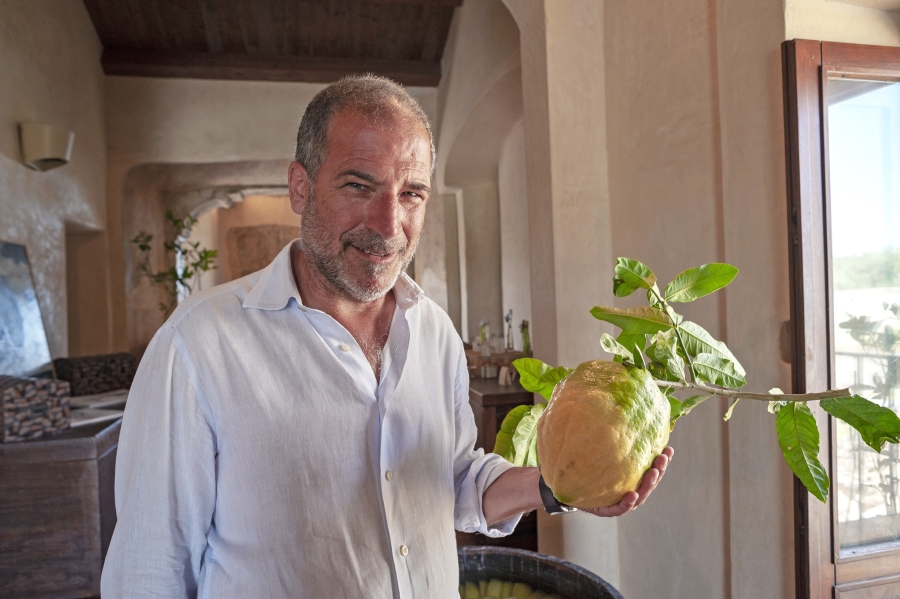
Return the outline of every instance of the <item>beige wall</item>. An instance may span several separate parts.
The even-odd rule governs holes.
[[[498,167],[498,184],[500,211],[501,287],[502,307],[505,315],[509,309],[513,309],[514,341],[516,349],[521,349],[521,340],[518,330],[522,320],[532,321],[531,300],[530,249],[527,185],[525,155],[525,135],[524,120],[520,120],[512,127],[503,144]]]
[[[439,134],[436,185],[441,192],[455,195],[455,202],[445,203],[445,207],[457,209],[456,218],[444,218],[445,236],[458,236],[459,242],[452,248],[461,253],[447,257],[444,264],[463,279],[458,283],[448,281],[448,308],[454,316],[456,304],[460,306],[460,330],[464,339],[473,338],[482,319],[488,320],[495,334],[503,329],[502,267],[500,249],[500,228],[498,170],[503,145],[511,129],[522,114],[522,100],[518,27],[501,0],[482,0],[464,3],[455,13],[443,60],[444,75],[437,91],[437,105]]]
[[[784,8],[785,39],[807,39],[851,43],[894,46],[900,45],[900,14],[897,3],[883,0],[786,0]],[[877,10],[878,7],[886,7],[893,3],[893,11]]]
[[[66,222],[81,230],[104,231],[106,224],[105,197],[106,160],[105,129],[103,114],[103,76],[99,61],[101,47],[83,3],[36,0],[32,2],[4,2],[0,19],[0,192],[0,239],[26,245],[52,357],[64,356],[69,354],[66,265]],[[17,125],[22,122],[46,123],[76,133],[71,163],[43,174],[30,170],[21,163]],[[106,328],[106,293],[101,287],[93,300],[104,307],[99,316],[86,314],[87,321],[98,331]],[[109,342],[102,334],[98,344],[90,345],[91,349],[105,349]],[[105,285],[106,271],[101,264],[99,281]],[[106,236],[101,233],[100,244],[106,246]]]
[[[686,0],[676,3],[607,3],[605,24],[607,121],[610,203],[614,255],[638,259],[649,265],[664,284],[685,268],[724,260],[722,246],[721,165],[714,10],[706,0]],[[725,432],[720,401],[714,399],[678,423],[670,441],[677,451],[667,479],[647,508],[622,519],[618,527],[622,585],[625,596],[724,597],[728,595],[727,493]],[[716,337],[723,337],[723,299],[720,295],[678,309],[689,319],[698,321]],[[616,303],[622,307],[645,304],[644,296],[637,294]],[[647,560],[660,566],[659,576],[647,576],[643,565]]]
[[[500,244],[500,217],[498,188],[496,180],[463,186],[462,191],[467,273],[468,335],[470,340],[477,337],[479,323],[484,320],[488,321],[492,335],[502,333],[501,257]]]
[[[603,329],[591,321],[590,306],[613,301],[609,283],[612,273],[606,145],[606,110],[604,65],[603,29],[603,4],[587,0],[540,2],[528,0],[505,0],[520,29],[529,230],[533,346],[536,357],[550,363],[572,365],[600,356],[599,337]],[[541,551],[561,555],[600,574],[614,584],[619,584],[618,521],[577,514],[572,517],[552,519],[543,514],[539,515],[539,542]],[[588,333],[594,325],[596,334]],[[664,596],[635,594],[631,596]]]

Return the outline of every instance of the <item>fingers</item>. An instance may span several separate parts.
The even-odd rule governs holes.
[[[619,503],[612,506],[584,510],[597,516],[604,517],[615,517],[623,515],[634,508],[639,496],[638,493],[633,492],[629,492],[621,499]]]
[[[653,467],[645,474],[641,485],[638,490],[638,498],[632,509],[643,504],[649,495],[656,487],[659,483],[667,467],[670,460],[674,454],[674,449],[671,447],[666,447],[663,451],[654,461]]]
[[[643,504],[652,491],[656,488],[665,472],[674,454],[674,448],[666,447],[659,456],[655,458],[653,465],[645,474],[637,491],[627,493],[618,504],[608,507],[583,510],[601,517],[613,517],[620,516]]]

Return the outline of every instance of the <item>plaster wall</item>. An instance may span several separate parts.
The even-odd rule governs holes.
[[[613,303],[610,282],[612,271],[606,129],[607,125],[605,77],[603,35],[603,4],[588,0],[537,2],[529,0],[506,0],[506,4],[520,28],[530,250],[531,297],[535,357],[550,363],[572,365],[602,355],[598,340],[604,329],[591,319],[589,309],[599,303]],[[619,582],[618,520],[596,518],[582,514],[552,520],[542,513],[539,517],[539,550],[558,555],[591,569],[617,586]]]
[[[900,12],[876,9],[881,3],[868,0],[864,1],[844,2],[837,0],[786,0],[784,6],[785,40],[804,39],[863,44],[895,46],[900,45]],[[869,4],[872,6],[862,6],[858,4]]]
[[[783,3],[742,0],[738,2],[718,1],[715,12],[717,77],[720,129],[723,260],[741,268],[738,278],[725,290],[723,337],[752,377],[747,384],[754,389],[791,388],[790,366],[780,360],[779,344],[781,323],[790,319],[787,224],[787,211],[781,49],[785,15]],[[778,446],[773,418],[763,406],[742,402],[727,426],[719,424],[727,438],[727,494],[730,591],[733,599],[748,599],[761,596],[788,597],[795,596],[793,479]]]
[[[477,339],[479,323],[484,320],[488,321],[492,335],[503,332],[501,282],[500,209],[497,181],[489,181],[462,188],[463,204],[463,214],[467,263],[468,339]]]
[[[498,168],[500,221],[502,304],[504,315],[509,309],[513,311],[514,338],[515,348],[521,350],[521,338],[517,330],[522,320],[532,321],[530,265],[530,243],[528,231],[528,204],[525,153],[525,135],[524,120],[519,120],[504,140]]]
[[[474,339],[480,320],[487,319],[495,333],[502,330],[502,294],[498,192],[498,168],[504,140],[522,112],[522,99],[518,31],[515,22],[500,0],[484,0],[465,3],[456,11],[445,50],[443,64],[444,74],[437,91],[438,121],[438,158],[436,184],[441,192],[458,196],[456,218],[445,212],[444,239],[460,234],[462,243],[445,245],[447,251],[457,251],[458,255],[444,255],[447,267],[462,278],[461,282],[448,281],[448,308],[453,318],[459,305],[459,328],[464,339]],[[445,206],[451,213],[454,203],[448,201]],[[415,271],[421,272],[418,258]]]
[[[65,356],[69,354],[65,230],[67,222],[81,230],[103,231],[106,227],[105,193],[106,163],[105,130],[103,114],[103,75],[100,65],[101,46],[83,3],[36,0],[32,2],[4,2],[0,22],[0,191],[0,239],[26,245],[52,357]],[[21,163],[17,125],[23,122],[45,123],[76,133],[71,161],[65,166],[43,173],[30,170]],[[84,315],[87,322],[101,333],[97,349],[104,350],[109,344],[103,333],[107,324],[105,290],[100,288],[93,300],[104,309]],[[99,283],[104,285],[108,274],[101,265]],[[105,234],[101,232],[100,246],[107,244]]]
[[[447,230],[444,200],[441,194],[433,192],[427,202],[427,210],[413,266],[408,270],[429,298],[434,301],[449,314],[448,288],[447,245]]]
[[[685,268],[724,260],[722,241],[721,167],[717,78],[715,12],[707,0],[687,0],[677,3],[606,3],[605,40],[610,202],[613,254],[641,260],[652,268],[663,286]],[[720,400],[711,400],[678,423],[669,441],[677,452],[667,477],[646,506],[618,523],[622,594],[639,597],[728,597],[727,444]],[[677,308],[687,319],[697,321],[716,338],[723,338],[724,299],[719,295]],[[623,308],[646,303],[641,293],[615,302]],[[647,576],[645,564],[651,562],[658,570],[655,576]],[[760,592],[757,596],[780,597]]]

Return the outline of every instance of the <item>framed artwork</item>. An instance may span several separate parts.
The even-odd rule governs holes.
[[[0,241],[0,374],[16,376],[34,376],[51,370],[51,360],[46,333],[35,292],[33,279],[28,260],[25,246]]]

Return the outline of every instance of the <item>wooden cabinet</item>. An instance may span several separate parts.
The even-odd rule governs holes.
[[[487,452],[493,451],[497,433],[503,420],[510,410],[519,405],[534,403],[534,394],[523,389],[518,383],[508,386],[500,385],[497,378],[487,379],[475,378],[470,381],[469,402],[474,414],[478,433],[476,448],[482,448]],[[461,546],[466,545],[489,545],[511,547],[537,551],[537,520],[536,511],[524,516],[513,534],[499,539],[494,539],[477,534],[457,533],[457,544]]]
[[[116,521],[114,499],[114,468],[121,420],[68,430],[39,441],[0,444],[0,595],[6,599],[55,599],[93,597],[99,596],[101,568]]]

